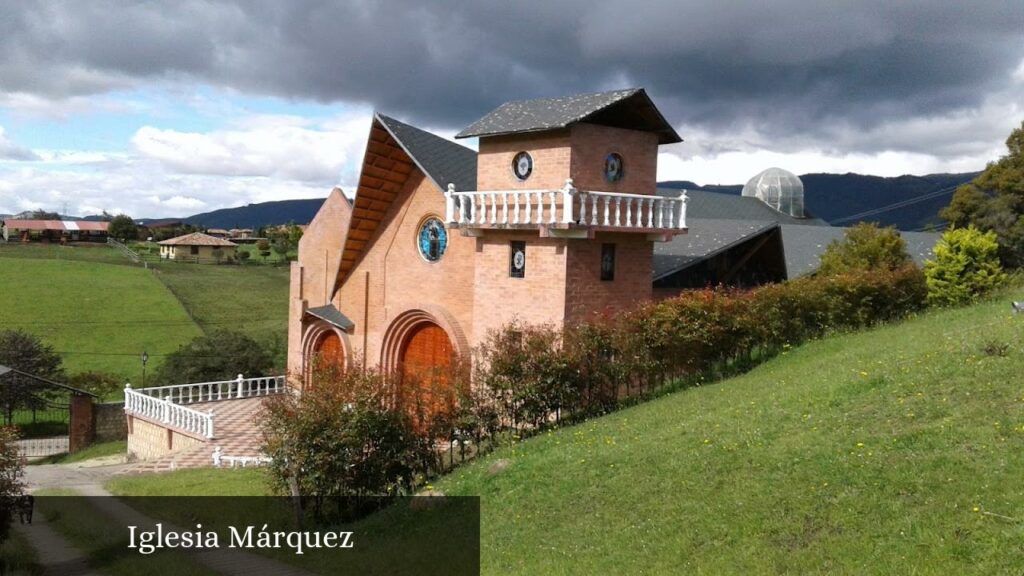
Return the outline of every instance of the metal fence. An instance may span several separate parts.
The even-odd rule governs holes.
[[[23,439],[15,442],[21,456],[28,458],[37,458],[66,453],[69,452],[69,436],[58,436],[58,437]]]

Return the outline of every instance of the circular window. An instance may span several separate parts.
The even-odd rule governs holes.
[[[532,158],[530,154],[524,151],[516,154],[512,162],[512,170],[517,179],[523,181],[527,179],[532,172],[533,164]]]
[[[435,217],[430,217],[423,222],[419,229],[417,243],[421,256],[426,260],[430,262],[436,262],[442,257],[446,249],[447,243],[447,232],[441,220]]]
[[[606,157],[605,166],[605,176],[608,182],[616,182],[622,179],[623,175],[623,159],[618,153],[611,153]]]

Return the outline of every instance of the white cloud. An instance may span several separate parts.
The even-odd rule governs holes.
[[[0,159],[23,161],[39,160],[39,156],[30,149],[19,146],[7,138],[3,126],[0,126]]]
[[[351,169],[361,158],[370,124],[370,112],[360,111],[319,123],[295,116],[255,115],[236,121],[231,128],[204,133],[188,132],[144,126],[135,133],[131,143],[141,157],[159,161],[168,171],[183,174],[241,177],[263,177],[329,185],[342,181],[354,182],[356,178]]]

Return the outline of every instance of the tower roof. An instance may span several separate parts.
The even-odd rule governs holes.
[[[564,128],[579,122],[584,122],[658,133],[660,145],[681,142],[681,138],[661,114],[642,88],[621,90],[556,98],[546,98],[506,102],[456,135],[456,138],[482,137],[546,131]]]

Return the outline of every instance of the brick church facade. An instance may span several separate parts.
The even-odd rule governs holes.
[[[287,365],[293,385],[303,386],[315,359],[346,365],[360,357],[387,370],[446,365],[453,354],[466,355],[493,330],[511,322],[567,324],[593,313],[623,308],[652,297],[652,246],[685,232],[685,197],[655,194],[658,145],[681,141],[642,88],[597,94],[506,103],[456,136],[480,138],[478,152],[377,113],[374,117],[354,201],[347,200],[337,188],[331,193],[299,243],[299,259],[292,267]]]

